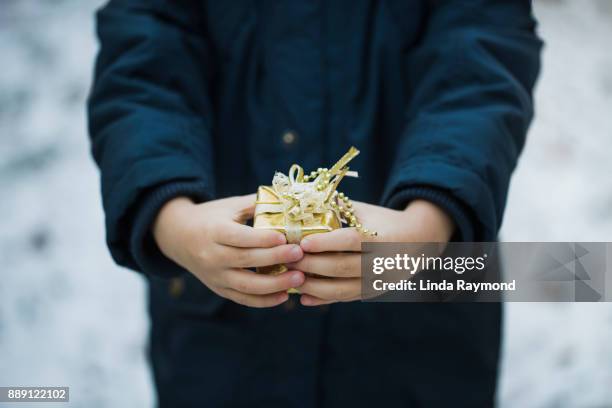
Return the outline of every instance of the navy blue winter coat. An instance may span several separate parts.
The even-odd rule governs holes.
[[[413,198],[426,198],[445,208],[456,222],[458,240],[494,240],[501,224],[510,176],[521,150],[533,111],[531,92],[538,73],[540,46],[529,1],[517,0],[283,0],[113,0],[96,15],[100,47],[89,104],[90,131],[93,154],[101,170],[108,245],[116,263],[144,272],[150,285],[151,357],[161,406],[333,407],[337,406],[490,407],[494,398],[500,333],[500,306],[495,304],[394,304],[350,303],[306,310],[294,301],[269,310],[252,310],[221,299],[160,253],[150,235],[150,225],[161,205],[174,196],[185,195],[199,201],[255,192],[258,185],[270,183],[273,172],[299,162],[306,170],[329,165],[354,144],[363,152],[351,165],[362,178],[343,182],[342,190],[355,199],[401,209]]]

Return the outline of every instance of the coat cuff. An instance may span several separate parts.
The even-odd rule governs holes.
[[[143,273],[165,278],[175,277],[185,272],[185,269],[166,257],[160,250],[153,237],[151,227],[161,207],[171,199],[181,196],[186,196],[197,202],[203,202],[211,199],[206,183],[200,182],[176,182],[163,185],[152,190],[142,198],[141,205],[134,218],[132,232],[130,238],[130,249],[139,269]]]
[[[387,202],[387,207],[399,210],[405,209],[409,202],[416,199],[423,199],[432,202],[441,208],[452,218],[455,223],[456,229],[450,241],[457,241],[470,242],[474,240],[474,223],[468,208],[451,194],[445,190],[429,186],[416,186],[401,190],[394,194]]]

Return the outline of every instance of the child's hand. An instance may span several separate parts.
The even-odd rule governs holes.
[[[335,278],[329,279],[308,276],[303,284],[299,289],[302,294],[301,301],[303,305],[314,306],[342,301],[351,301],[361,299],[361,241],[396,242],[447,242],[452,235],[454,224],[448,215],[436,205],[423,200],[414,200],[403,212],[377,206],[354,202],[356,213],[363,225],[378,232],[378,237],[372,237],[361,234],[353,228],[342,228],[328,233],[316,234],[305,237],[301,242],[301,246],[306,255],[299,261],[286,266],[290,268],[316,275]]]
[[[277,276],[259,275],[243,268],[294,262],[303,258],[303,253],[299,245],[287,245],[285,237],[282,233],[266,230],[258,230],[243,224],[253,215],[255,196],[249,195],[212,201],[197,205],[185,197],[176,198],[166,203],[159,213],[153,227],[153,234],[162,253],[192,273],[208,287],[218,295],[244,305],[255,307],[271,307],[287,301],[287,289],[301,286],[304,281],[304,274],[299,271],[289,271]]]

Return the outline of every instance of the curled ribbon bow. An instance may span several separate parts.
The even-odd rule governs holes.
[[[305,175],[302,167],[296,164],[291,166],[288,176],[279,172],[275,173],[272,183],[272,187],[280,202],[274,207],[282,212],[284,216],[285,232],[288,242],[300,242],[303,227],[312,226],[315,221],[315,215],[332,211],[341,222],[356,228],[363,233],[377,235],[361,226],[356,217],[350,201],[343,193],[338,193],[336,188],[344,176],[358,177],[357,172],[349,171],[347,164],[360,153],[355,147],[351,147],[347,153],[330,169],[322,168]],[[269,207],[265,210],[274,210]]]

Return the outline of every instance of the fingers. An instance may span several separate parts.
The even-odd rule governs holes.
[[[232,210],[238,210],[247,209],[255,205],[256,198],[256,194],[251,194],[232,197],[228,198],[228,207]]]
[[[259,274],[242,269],[226,270],[221,274],[219,284],[222,286],[244,294],[263,295],[272,294],[278,292],[285,292],[289,289],[301,286],[306,278],[301,271],[288,271],[276,276]]]
[[[326,279],[307,277],[299,290],[302,295],[308,295],[326,301],[350,301],[360,297],[361,293],[361,279],[357,278],[346,278]]]
[[[237,248],[226,246],[222,246],[218,255],[229,266],[239,268],[244,268],[266,266],[278,264],[285,264],[295,262],[302,258],[303,252],[298,245],[291,244],[277,246],[270,248]]]
[[[228,222],[215,227],[212,233],[214,240],[218,243],[231,246],[245,248],[267,248],[276,246],[286,244],[286,240],[285,235],[277,231],[271,230],[258,229],[235,222]]]
[[[255,295],[239,292],[229,288],[219,289],[219,294],[224,297],[242,305],[257,308],[264,308],[277,306],[287,301],[289,295],[285,292],[275,293],[267,295]]]
[[[353,253],[331,252],[333,253],[311,254],[306,254],[301,260],[287,265],[289,268],[317,275],[342,278],[361,277],[361,254],[357,253]]]
[[[230,210],[234,211],[235,215],[234,219],[239,223],[243,223],[250,219],[254,217],[256,194],[249,194],[249,195],[234,197],[232,200],[232,204]]]
[[[320,252],[331,252],[352,251],[357,252],[361,251],[361,242],[373,241],[374,237],[368,236],[359,232],[354,228],[341,228],[325,233],[309,235],[301,240],[300,245],[305,252],[315,253]]]

